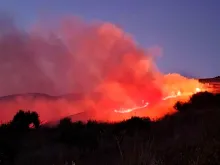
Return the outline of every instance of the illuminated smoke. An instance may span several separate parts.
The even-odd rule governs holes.
[[[65,18],[51,24],[47,23],[36,24],[27,31],[19,29],[10,21],[0,21],[0,27],[4,28],[0,33],[0,88],[0,96],[15,94],[32,93],[43,93],[51,95],[62,95],[72,93],[78,93],[83,97],[71,99],[73,100],[68,102],[65,98],[51,101],[46,98],[33,100],[21,98],[19,102],[16,96],[16,101],[10,102],[0,101],[1,114],[1,121],[9,120],[15,113],[18,109],[23,108],[34,110],[38,112],[42,120],[52,120],[84,111],[92,110],[92,116],[101,119],[109,119],[114,120],[114,116],[110,112],[116,108],[122,106],[126,107],[138,105],[143,100],[152,103],[156,103],[161,100],[164,96],[175,90],[194,90],[199,83],[195,80],[189,80],[177,74],[163,76],[158,70],[154,62],[154,56],[150,48],[148,51],[141,48],[133,41],[132,37],[111,23],[87,23],[75,18]]]

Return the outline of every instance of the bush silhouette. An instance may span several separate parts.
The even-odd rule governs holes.
[[[31,111],[24,112],[23,110],[19,110],[15,116],[14,116],[12,121],[11,123],[12,127],[17,129],[20,130],[27,130],[29,129],[31,124],[33,124],[34,127],[37,128],[40,126],[40,123],[38,114],[35,112],[29,112]]]
[[[131,118],[125,121],[119,122],[121,123],[116,123],[114,126],[113,131],[113,135],[118,136],[123,136],[123,134],[127,134],[131,136],[134,135],[135,132],[139,132],[149,130],[151,122],[152,121],[148,118],[132,117]]]
[[[175,109],[182,112],[185,111],[190,108],[191,109],[206,109],[211,107],[215,107],[220,105],[220,96],[219,94],[215,94],[207,92],[200,92],[191,96],[190,100],[187,102],[182,102],[178,101],[174,106]]]
[[[150,128],[150,119],[148,118],[132,117],[130,119],[125,122],[126,127],[128,134],[132,135],[133,134],[136,132],[140,132],[142,130],[146,130]]]
[[[183,112],[190,108],[190,104],[188,103],[186,103],[178,101],[174,106],[175,109],[180,112]]]
[[[71,118],[66,117],[66,118],[61,119],[59,123],[58,127],[62,129],[70,129],[72,126]]]
[[[189,102],[193,105],[193,107],[199,108],[206,107],[211,105],[216,104],[215,99],[215,95],[211,93],[207,92],[202,92],[195,94],[191,97]]]
[[[73,124],[71,120],[72,119],[67,117],[62,119],[61,119],[59,123],[58,128],[60,131],[60,136],[59,138],[61,142],[66,143],[69,145],[71,144],[73,139],[74,139],[74,133],[77,133],[71,128],[73,128]]]

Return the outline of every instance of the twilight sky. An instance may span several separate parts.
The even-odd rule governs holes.
[[[220,75],[220,0],[0,0],[0,11],[10,13],[15,17],[16,23],[20,26],[26,27],[32,23],[43,13],[55,16],[66,15],[68,14],[77,15],[87,20],[96,20],[109,21],[118,25],[128,32],[132,34],[137,42],[138,42],[145,48],[153,46],[160,46],[163,50],[163,56],[158,59],[157,63],[161,71],[166,73],[171,72],[178,72],[184,75],[200,77],[211,77]]]

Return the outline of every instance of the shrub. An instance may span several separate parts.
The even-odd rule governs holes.
[[[31,111],[24,112],[23,110],[19,110],[13,118],[12,122],[11,123],[12,127],[19,130],[29,130],[31,124],[33,124],[35,128],[38,128],[40,125],[39,117],[37,113],[35,112],[29,112]]]

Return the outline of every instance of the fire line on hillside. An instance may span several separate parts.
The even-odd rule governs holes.
[[[146,101],[142,100],[142,105],[135,105],[131,108],[123,108],[123,107],[119,109],[115,109],[114,112],[119,113],[129,113],[136,110],[144,108],[146,108],[150,103]],[[183,96],[189,96],[202,91],[204,91],[199,88],[196,88],[194,92],[184,93],[179,92],[181,91],[176,92],[176,95],[173,91],[172,94],[161,99],[163,101],[174,98],[177,98]]]

